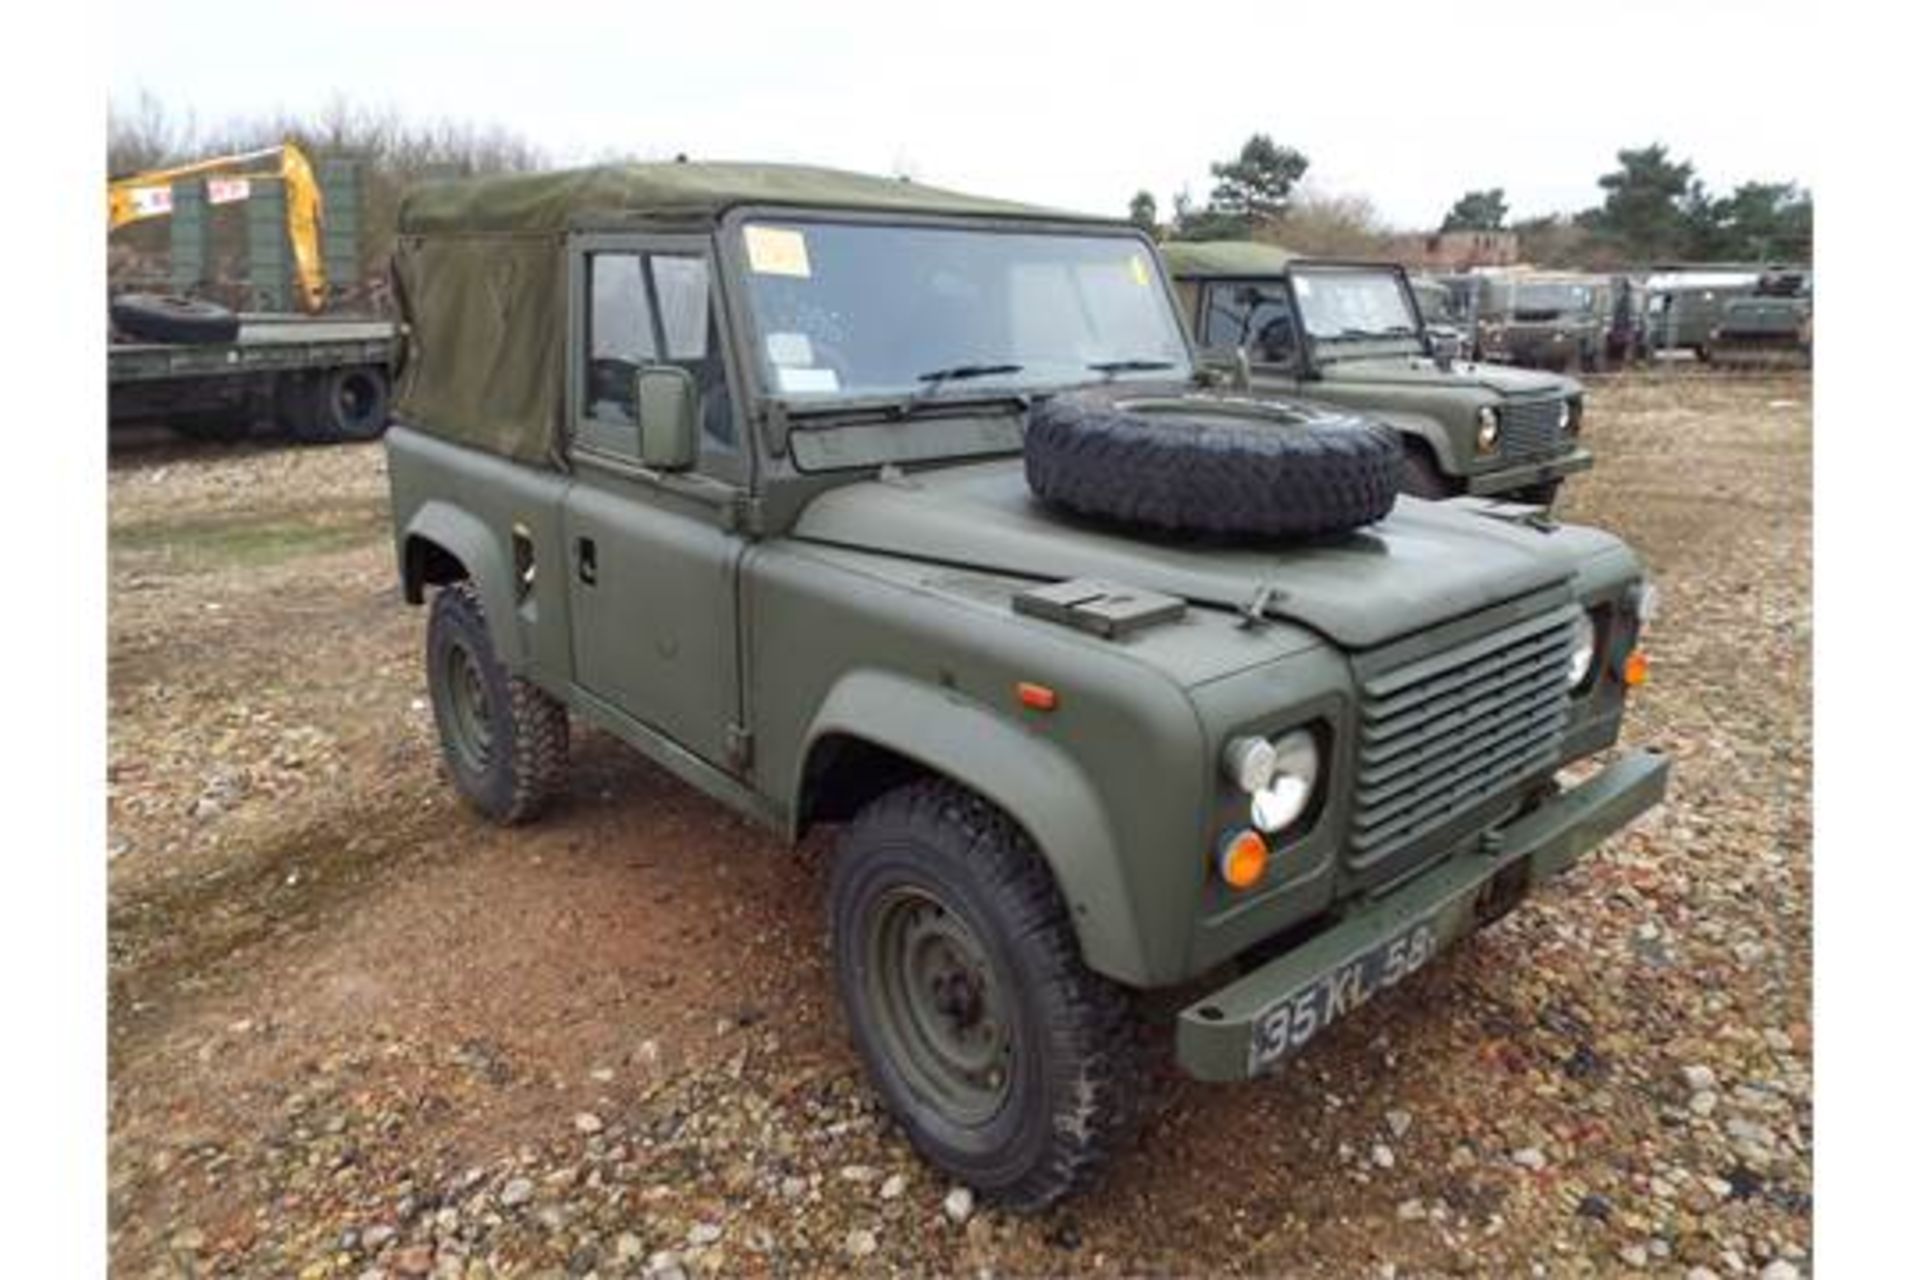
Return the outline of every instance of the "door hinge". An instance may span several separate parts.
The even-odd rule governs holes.
[[[738,723],[727,725],[725,744],[729,765],[737,771],[743,770],[752,762],[753,736],[751,731]]]
[[[726,509],[726,522],[728,531],[739,533],[750,538],[760,536],[765,533],[762,505],[759,499],[745,493],[737,493]]]

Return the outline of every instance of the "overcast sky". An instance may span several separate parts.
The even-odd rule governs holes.
[[[807,162],[912,175],[924,182],[1057,206],[1122,214],[1136,189],[1152,190],[1164,211],[1183,186],[1202,202],[1211,186],[1207,167],[1258,130],[1307,154],[1313,188],[1366,195],[1395,226],[1431,227],[1464,189],[1503,185],[1515,216],[1586,207],[1599,199],[1594,182],[1620,148],[1661,140],[1718,191],[1750,178],[1816,184],[1815,117],[1787,69],[1810,7],[1768,3],[1550,3],[1315,4],[1311,15],[1288,3],[1056,6],[1028,3],[742,4],[719,0],[524,0],[509,6],[354,0],[274,5],[255,0],[169,0],[162,8],[113,0],[109,94],[124,106],[145,90],[205,124],[276,110],[315,111],[337,97],[414,116],[504,125],[568,163],[612,153]]]

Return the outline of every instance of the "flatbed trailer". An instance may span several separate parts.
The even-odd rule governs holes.
[[[110,342],[108,348],[109,424],[160,423],[193,438],[238,439],[254,434],[265,421],[286,437],[314,443],[374,439],[385,431],[396,331],[391,321],[359,318],[316,318],[264,313],[244,313],[238,334],[232,341],[209,343]]]

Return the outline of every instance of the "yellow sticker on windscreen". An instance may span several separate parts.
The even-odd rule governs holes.
[[[1147,264],[1144,258],[1138,254],[1133,254],[1129,261],[1130,272],[1136,284],[1145,287],[1150,281],[1150,276]]]
[[[749,224],[744,230],[750,268],[754,273],[809,278],[811,273],[806,242],[802,232],[795,229]]]

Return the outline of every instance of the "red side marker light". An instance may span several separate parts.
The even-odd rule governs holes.
[[[1042,712],[1051,712],[1057,707],[1059,699],[1055,690],[1048,686],[1030,682],[1020,682],[1015,685],[1019,702],[1025,707]]]

